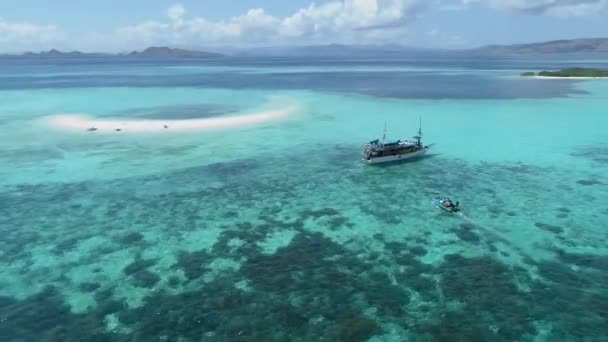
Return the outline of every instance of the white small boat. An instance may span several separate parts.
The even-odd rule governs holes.
[[[421,141],[422,137],[421,120],[418,135],[413,138],[415,140],[400,140],[390,143],[385,143],[386,135],[386,124],[382,142],[378,139],[365,144],[363,148],[363,161],[369,164],[374,164],[392,162],[406,160],[422,156],[430,150],[431,146],[430,145],[424,146]]]
[[[446,211],[453,213],[460,211],[459,202],[454,202],[448,198],[441,197],[437,195],[433,199],[433,203],[438,207]]]

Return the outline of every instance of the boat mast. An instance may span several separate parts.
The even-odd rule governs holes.
[[[385,120],[384,134],[383,137],[383,146],[385,143],[386,133],[386,129],[387,125]]]
[[[421,116],[420,114],[419,121],[419,130],[417,139],[418,141],[418,145],[421,145],[422,131],[422,121]]]

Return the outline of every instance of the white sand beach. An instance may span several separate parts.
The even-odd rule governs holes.
[[[290,105],[279,109],[256,112],[248,114],[211,118],[174,120],[163,120],[159,119],[155,120],[122,118],[97,118],[83,114],[63,114],[55,115],[44,118],[44,121],[52,127],[59,129],[75,131],[123,132],[146,132],[169,131],[192,131],[223,128],[235,127],[275,121],[285,117],[296,110],[297,105]]]

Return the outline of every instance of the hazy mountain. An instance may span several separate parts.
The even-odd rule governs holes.
[[[18,55],[0,55],[0,57],[7,58],[19,58],[23,57],[30,58],[55,59],[76,58],[160,58],[171,58],[169,59],[182,58],[198,59],[205,58],[221,57],[224,55],[210,52],[180,49],[176,49],[167,47],[150,47],[140,52],[136,51],[126,54],[92,53],[85,53],[77,51],[68,52],[64,52],[53,49],[53,50],[38,53],[30,52]]]
[[[127,55],[130,57],[142,57],[165,58],[200,58],[221,57],[221,54],[209,52],[201,51],[190,50],[180,49],[165,47],[150,47],[140,52],[133,52]]]
[[[405,54],[433,51],[429,49],[415,48],[398,45],[355,45],[329,44],[327,45],[291,46],[260,47],[254,48],[244,49],[235,54],[243,56],[278,56],[293,57],[297,56],[302,57],[363,57],[386,56],[402,56]]]
[[[228,56],[277,57],[324,57],[347,58],[420,58],[438,56],[494,56],[544,55],[567,54],[608,55],[608,38],[589,38],[585,39],[559,40],[526,44],[504,45],[491,45],[473,49],[459,50],[419,48],[397,45],[347,45],[339,44],[296,46],[280,46],[244,48],[226,46],[213,48],[214,52],[202,51],[208,49],[188,48],[150,47],[144,50],[123,54],[68,52],[64,52],[53,49],[49,51],[36,53],[30,52],[18,55],[0,55],[0,58],[43,58],[47,59],[68,58],[85,58],[89,57],[104,58],[133,58],[140,59],[151,58],[184,59],[201,59]]]
[[[497,55],[530,54],[556,54],[571,53],[604,54],[608,54],[608,38],[587,38],[583,39],[559,40],[526,44],[504,45],[491,45],[470,51],[486,54]]]
[[[106,57],[111,56],[111,54],[97,53],[85,53],[78,51],[64,52],[54,49],[53,50],[40,52],[34,53],[36,52],[27,52],[23,54],[19,55],[0,55],[3,57],[20,57],[43,58],[72,58],[95,57]]]

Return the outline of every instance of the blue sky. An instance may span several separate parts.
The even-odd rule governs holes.
[[[166,45],[186,47],[292,45],[338,43],[384,43],[431,47],[458,48],[492,44],[526,42],[579,37],[608,37],[608,0],[317,0],[313,2],[308,0],[180,0],[122,0],[89,1],[75,0],[20,0],[0,2],[0,52],[7,52],[55,48],[91,51],[125,51],[143,48],[150,45]]]

